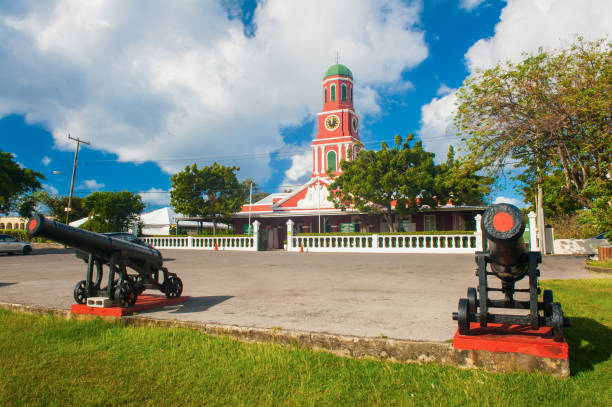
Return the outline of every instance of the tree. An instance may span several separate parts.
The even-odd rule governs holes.
[[[336,208],[346,209],[352,207],[366,213],[375,213],[380,214],[388,225],[391,232],[395,231],[395,224],[394,219],[396,214],[404,214],[416,212],[417,208],[417,197],[420,204],[436,205],[433,192],[435,175],[434,170],[434,154],[425,151],[420,140],[410,147],[414,135],[410,134],[404,143],[399,135],[395,135],[395,147],[390,148],[383,142],[379,151],[360,150],[354,160],[350,161],[342,160],[340,165],[342,169],[342,173],[334,179],[333,183],[328,187],[331,192],[329,199],[334,203]]]
[[[42,186],[40,181],[46,179],[43,175],[30,169],[23,168],[13,160],[13,154],[0,150],[0,213],[7,213],[16,209],[17,202],[21,195],[40,189]]]
[[[576,200],[562,191],[565,184],[564,174],[558,169],[552,169],[541,181],[541,185],[543,192],[543,205],[545,218],[557,218],[572,214],[584,207]],[[524,202],[530,204],[526,211],[534,211],[536,207],[537,183],[533,173],[523,173],[516,177],[521,184],[517,191],[521,193],[524,198]]]
[[[381,144],[381,149],[377,151],[360,150],[353,161],[342,160],[341,164],[342,172],[329,187],[331,193],[329,198],[339,209],[355,208],[363,212],[380,214],[388,225],[391,232],[395,231],[395,216],[415,213],[419,207],[426,205],[433,207],[446,203],[450,198],[455,205],[468,204],[481,204],[493,180],[489,177],[475,175],[482,168],[474,163],[455,160],[454,149],[450,146],[446,163],[439,165],[434,164],[434,154],[423,149],[421,140],[409,145],[415,138],[411,133],[403,143],[399,135],[395,135],[395,147],[390,149],[385,142]]]
[[[68,205],[68,196],[62,196],[52,195],[45,191],[37,191],[24,197],[21,201],[19,207],[19,212],[20,216],[27,218],[31,216],[40,209],[41,206],[47,208],[50,215],[54,217],[59,221],[65,221],[66,214],[65,209]],[[88,216],[89,210],[83,206],[83,198],[74,195],[71,202],[71,216],[74,220],[83,218]]]
[[[259,186],[254,182],[253,178],[247,178],[240,183],[244,191],[244,199],[243,203],[248,204],[251,200],[253,204],[271,194],[263,190],[260,190]],[[252,197],[251,194],[251,182],[252,184]]]
[[[179,213],[189,216],[211,219],[213,224],[213,234],[216,234],[217,221],[229,219],[233,213],[239,211],[244,201],[244,186],[237,181],[235,171],[239,171],[239,167],[226,167],[215,162],[210,166],[206,166],[198,169],[196,164],[186,166],[184,170],[171,176],[172,188],[170,192],[171,204]]]
[[[446,163],[436,166],[435,187],[435,194],[438,198],[438,202],[442,203],[446,202],[450,199],[454,205],[480,205],[484,204],[484,197],[489,194],[491,185],[494,181],[492,177],[484,175],[478,175],[483,169],[482,165],[469,160],[459,160],[455,158],[455,152],[453,147],[449,146]]]
[[[83,207],[87,209],[91,215],[89,220],[81,226],[84,229],[100,233],[109,232],[126,231],[130,225],[138,222],[138,215],[144,210],[145,206],[139,195],[128,191],[113,192],[109,191],[94,192],[84,198],[82,203]]]
[[[612,170],[612,131],[612,42],[601,40],[589,42],[580,38],[568,48],[546,52],[541,49],[536,55],[527,57],[518,64],[507,62],[485,71],[478,72],[467,80],[458,92],[458,111],[455,123],[465,141],[471,160],[488,166],[493,175],[498,175],[510,160],[521,170],[522,175],[529,174],[538,191],[538,207],[542,208],[544,179],[552,174],[563,173],[562,193],[570,197],[586,208],[599,208],[592,213],[604,216],[612,204],[612,198],[609,194]]]

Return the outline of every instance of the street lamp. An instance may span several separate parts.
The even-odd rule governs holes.
[[[73,170],[72,175],[70,192],[69,196],[68,205],[65,209],[66,213],[66,223],[68,226],[70,215],[71,209],[71,203],[73,195],[76,170],[79,149],[80,147],[80,142],[88,145],[91,143],[78,139],[80,138],[73,138],[68,134],[69,139],[77,142],[77,146],[75,152],[75,156],[73,166]]]

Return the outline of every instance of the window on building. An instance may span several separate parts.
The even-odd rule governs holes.
[[[424,215],[424,231],[432,231],[436,230],[436,216],[434,215]]]
[[[462,214],[456,213],[454,214],[453,215],[453,230],[466,230],[465,219]]]
[[[342,84],[341,87],[341,99],[342,101],[346,101],[347,99],[347,89],[345,84]]]
[[[329,174],[335,172],[336,172],[337,168],[336,163],[336,152],[334,151],[329,151],[327,154],[327,173]]]
[[[416,225],[413,221],[412,223],[412,219],[411,215],[404,215],[399,224],[399,231],[402,232],[412,232],[416,231]]]
[[[321,232],[326,233],[331,233],[332,227],[331,223],[328,217],[323,217],[322,220],[322,228]]]
[[[327,103],[327,89],[325,86],[324,91],[324,103]]]
[[[330,99],[331,101],[335,101],[336,99],[336,88],[335,84],[332,84],[330,88]]]
[[[350,100],[352,104],[353,101],[353,88],[351,85],[350,92]]]

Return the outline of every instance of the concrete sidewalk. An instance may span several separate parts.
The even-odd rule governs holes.
[[[141,314],[160,318],[264,328],[271,328],[373,337],[385,337],[415,340],[442,341],[450,339],[456,331],[456,323],[450,319],[460,297],[464,297],[468,287],[476,286],[474,255],[360,254],[262,252],[218,252],[167,250],[163,252],[168,269],[178,274],[184,283],[184,294],[193,297],[187,303]],[[0,256],[0,301],[65,309],[73,303],[72,291],[76,283],[84,278],[86,265],[68,250],[47,249],[30,256]],[[584,257],[546,257],[541,268],[541,279],[587,278],[595,276],[584,271]],[[519,285],[526,286],[526,278]]]

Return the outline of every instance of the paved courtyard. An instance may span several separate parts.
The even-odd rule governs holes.
[[[474,255],[288,253],[283,251],[263,252],[217,252],[165,250],[163,254],[169,270],[177,273],[184,283],[184,294],[192,298],[186,303],[140,314],[154,317],[266,328],[277,328],[375,337],[383,335],[387,337],[416,340],[443,341],[452,338],[457,324],[450,319],[460,297],[464,297],[468,286],[476,286]],[[0,255],[0,301],[65,309],[73,303],[72,291],[77,281],[84,279],[86,265],[69,250],[50,249],[36,251],[32,256],[14,256]],[[541,270],[541,279],[589,278],[594,276],[584,270],[584,257],[545,257]],[[527,277],[519,285],[526,286]],[[492,278],[493,284],[497,285],[499,280]]]

